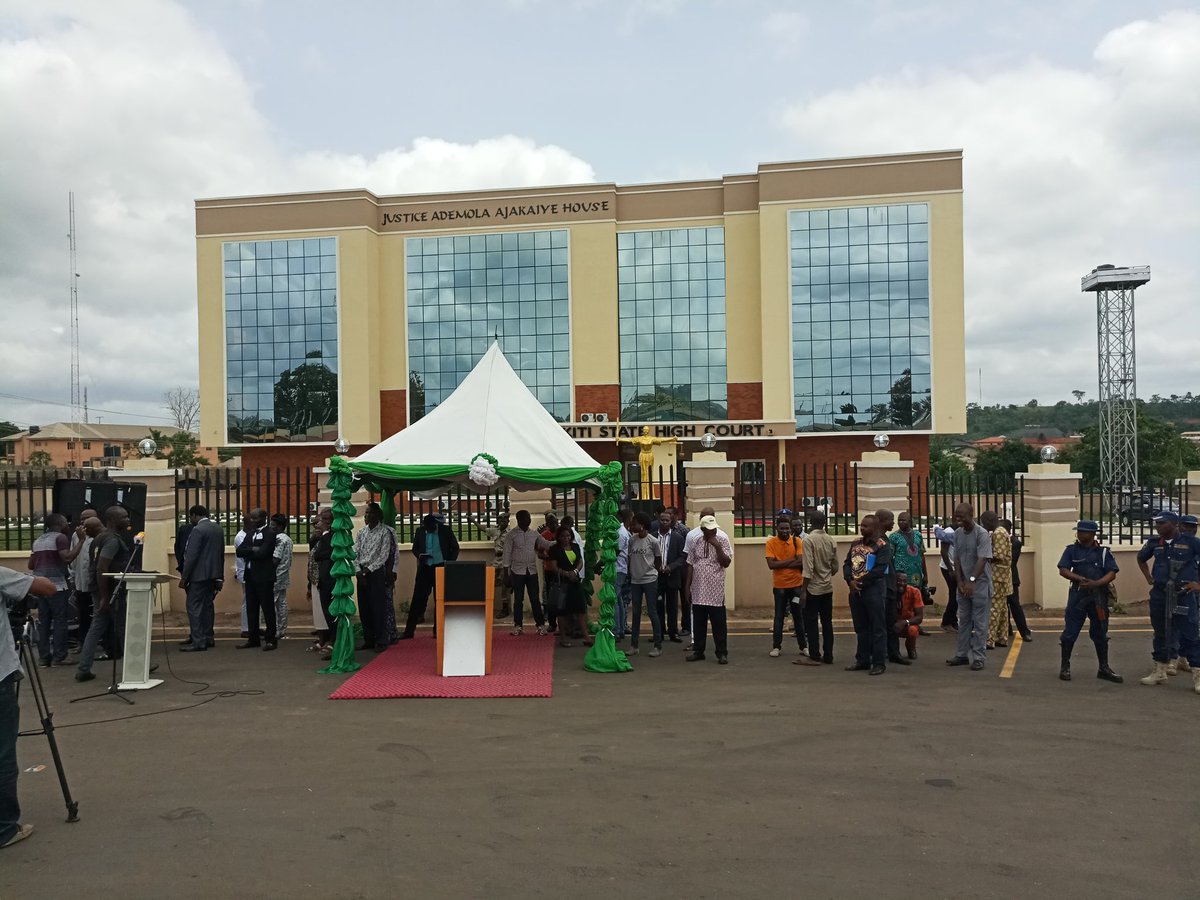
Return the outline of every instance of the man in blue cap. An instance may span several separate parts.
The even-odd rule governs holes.
[[[1110,668],[1108,658],[1109,586],[1116,576],[1118,567],[1109,549],[1097,543],[1098,524],[1094,521],[1080,520],[1076,527],[1077,541],[1065,549],[1058,563],[1060,575],[1071,582],[1065,614],[1065,626],[1060,639],[1061,647],[1060,680],[1071,681],[1070,660],[1073,648],[1086,619],[1089,623],[1089,635],[1095,646],[1099,664],[1097,678],[1120,684],[1124,679]]]
[[[1170,645],[1168,649],[1167,675],[1172,676],[1177,675],[1179,671],[1188,672],[1192,671],[1190,664],[1186,659],[1179,656],[1179,638],[1176,632],[1172,630]],[[1181,515],[1179,519],[1179,529],[1181,533],[1196,537],[1198,518],[1193,515]]]
[[[1147,542],[1137,556],[1139,568],[1150,587],[1150,616],[1153,629],[1153,671],[1141,680],[1142,685],[1166,684],[1169,653],[1174,634],[1178,636],[1180,654],[1189,662],[1192,670],[1194,691],[1200,695],[1200,609],[1197,604],[1200,593],[1200,538],[1180,531],[1178,514],[1164,510],[1153,519],[1159,536]],[[1147,564],[1153,559],[1153,568]]]

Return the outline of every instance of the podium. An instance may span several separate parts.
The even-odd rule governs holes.
[[[442,677],[483,676],[491,672],[495,567],[480,562],[452,561],[435,570],[437,643],[437,671]]]
[[[151,639],[152,635],[154,586],[172,580],[170,575],[153,572],[133,573],[104,573],[105,576],[120,580],[123,576],[126,589],[126,614],[122,678],[117,687],[122,691],[151,689],[163,683],[162,679],[149,679]]]

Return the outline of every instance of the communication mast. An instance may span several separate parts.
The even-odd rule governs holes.
[[[1135,325],[1134,295],[1135,288],[1150,281],[1150,266],[1122,267],[1099,265],[1081,280],[1081,291],[1096,293],[1097,311],[1099,389],[1099,442],[1101,483],[1106,490],[1114,492],[1138,487]]]
[[[79,425],[87,421],[80,381],[80,345],[78,295],[77,246],[76,241],[74,196],[73,192],[69,192],[69,230],[68,234],[70,263],[69,283],[71,360],[70,365],[71,393],[71,421],[76,440],[80,440]]]

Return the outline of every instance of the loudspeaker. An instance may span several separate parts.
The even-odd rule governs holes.
[[[85,481],[81,479],[57,479],[52,490],[52,510],[66,516],[72,525],[80,525],[80,514],[84,508],[95,509],[102,518],[106,509],[114,505],[123,506],[129,513],[132,531],[136,533],[144,530],[147,487],[146,483],[126,483],[110,481]]]
[[[120,482],[115,482],[116,494],[115,503],[124,507],[130,515],[131,531],[135,534],[144,530],[145,526],[145,514],[147,491],[146,483]]]
[[[95,509],[101,516],[105,509],[117,503],[117,484],[109,481],[85,481],[81,479],[57,479],[52,490],[52,510],[67,517],[72,525],[80,525],[80,513],[87,508]],[[143,520],[144,518],[144,498],[143,500]]]

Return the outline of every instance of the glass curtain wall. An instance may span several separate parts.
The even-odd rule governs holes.
[[[406,272],[409,375],[409,421],[416,422],[449,396],[497,338],[510,365],[555,419],[566,422],[571,418],[570,325],[568,271],[568,232],[562,229],[446,237],[406,239]]]
[[[232,242],[223,244],[228,444],[286,442],[332,442],[338,435],[338,374],[337,239],[330,237],[295,240]]]
[[[929,428],[931,419],[931,373],[929,277],[929,212],[927,203],[794,211],[789,212],[793,370],[796,423],[798,431],[825,431]]]
[[[725,257],[724,227],[623,232],[617,235],[621,418],[639,421],[717,420],[727,418]]]

